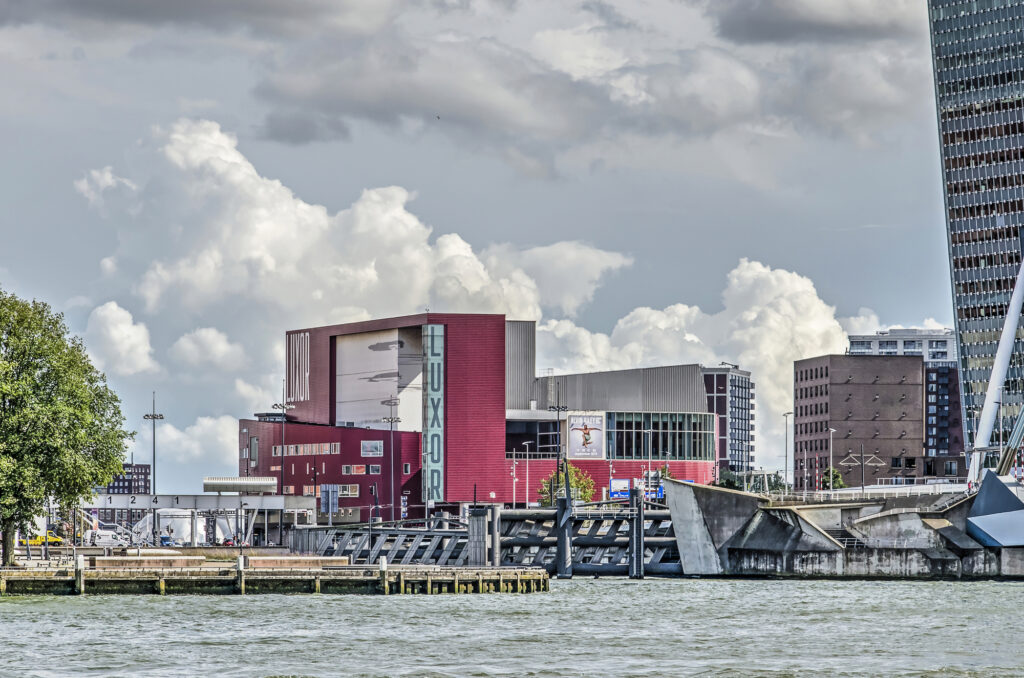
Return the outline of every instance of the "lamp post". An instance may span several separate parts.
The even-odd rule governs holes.
[[[516,458],[516,450],[513,449],[513,460],[511,466],[510,475],[512,479],[512,508],[516,509],[516,486],[518,481],[517,474],[517,468],[518,462]]]
[[[389,424],[390,452],[390,492],[391,514],[391,522],[395,522],[395,476],[394,453],[394,424],[401,422],[401,418],[394,415],[394,408],[399,402],[396,396],[391,396],[387,403],[389,407],[389,416],[384,418],[383,421]]]
[[[273,409],[281,410],[281,440],[280,471],[280,492],[282,496],[282,502],[284,502],[284,473],[286,450],[286,427],[287,411],[296,407],[287,403],[285,384],[283,380],[282,387],[282,399],[280,403],[276,403],[272,405]],[[282,507],[279,519],[279,546],[283,541],[283,526],[285,511]]]
[[[530,488],[529,477],[529,447],[534,441],[526,441],[522,444],[526,450],[526,480],[524,508],[529,509],[529,492]]]
[[[830,493],[834,491],[833,468],[833,435],[837,430],[833,428],[829,428],[829,465],[828,469],[829,479],[829,487]]]
[[[787,483],[787,477],[789,473],[788,452],[788,440],[789,436],[788,417],[794,414],[792,412],[783,412],[784,422],[784,472],[783,483],[784,487],[783,490],[785,491]],[[795,479],[795,468],[794,470],[794,481]]]
[[[556,413],[557,429],[557,441],[555,479],[551,500],[553,501],[558,492],[554,489],[559,487],[559,476],[561,471],[563,458],[562,449],[562,437],[561,412],[568,412],[568,406],[561,403],[561,389],[559,384],[557,400],[555,405],[548,407],[548,410]],[[568,489],[567,491],[567,499],[568,497]]]
[[[155,412],[155,390],[153,396],[151,413],[145,414],[144,419],[152,421],[152,458],[151,481],[151,493],[155,496],[157,495],[156,482],[156,446],[155,425],[157,420],[163,420],[165,415]],[[153,512],[152,529],[153,545],[157,547],[157,511],[154,507]]]

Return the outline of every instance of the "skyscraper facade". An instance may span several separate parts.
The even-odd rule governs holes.
[[[962,388],[963,422],[968,446],[973,443],[997,347],[1021,261],[1024,214],[1024,0],[928,0],[936,101],[944,187],[946,222]],[[1024,403],[1024,331],[1018,328],[992,439],[1005,439]]]

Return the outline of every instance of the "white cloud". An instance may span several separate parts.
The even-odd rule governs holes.
[[[170,423],[161,423],[157,429],[157,441],[158,459],[168,458],[176,462],[192,464],[194,468],[225,466],[237,467],[238,451],[238,420],[231,416],[224,415],[219,417],[199,416],[193,424],[181,429]]]
[[[100,267],[101,273],[105,276],[113,275],[117,270],[117,260],[115,256],[108,256],[100,260]]]
[[[206,327],[194,330],[180,337],[170,348],[170,355],[178,361],[191,366],[199,366],[204,365],[223,370],[237,370],[247,362],[244,348],[239,344],[230,342],[226,334],[215,328]]]
[[[723,309],[710,314],[695,306],[676,304],[663,309],[637,308],[618,321],[610,335],[586,330],[567,320],[552,320],[538,326],[538,367],[554,367],[560,372],[601,370],[683,363],[699,363],[712,366],[725,359],[751,371],[756,384],[757,416],[756,462],[768,468],[782,468],[782,413],[792,408],[792,361],[823,354],[846,352],[847,337],[835,315],[835,309],[820,298],[812,282],[804,276],[744,259],[730,272],[722,295]]]
[[[280,402],[280,394],[275,398],[271,390],[252,384],[240,378],[236,378],[234,384],[235,395],[243,401],[245,417],[257,412],[269,411],[275,401]],[[274,375],[270,375],[267,380],[271,382],[275,379]]]
[[[97,208],[104,206],[104,192],[119,188],[133,192],[139,188],[132,181],[115,175],[110,165],[100,169],[89,170],[83,177],[73,182],[74,189],[89,201],[90,205]]]
[[[148,330],[145,324],[141,322],[135,323],[132,314],[113,300],[93,309],[88,318],[85,336],[87,350],[97,368],[118,375],[124,376],[157,371],[160,367],[154,359]]]
[[[135,288],[151,312],[171,296],[193,311],[229,298],[256,300],[328,320],[325,312],[337,307],[344,317],[330,316],[329,321],[406,313],[429,307],[441,310],[504,312],[516,318],[539,318],[544,305],[573,312],[588,301],[605,273],[628,265],[630,258],[580,243],[562,243],[518,252],[506,245],[499,249],[503,256],[480,256],[457,234],[443,234],[432,241],[432,230],[406,208],[414,194],[399,186],[365,190],[351,207],[331,215],[325,207],[302,201],[278,181],[263,177],[238,149],[236,139],[213,122],[181,120],[167,134],[161,157],[167,162],[165,183],[177,185],[183,197],[143,207],[140,213],[160,222],[189,222],[189,229],[167,243],[168,255],[149,265]],[[546,272],[544,265],[560,255],[579,266],[575,272]],[[152,243],[144,243],[144,248],[130,254],[143,261],[152,251]]]

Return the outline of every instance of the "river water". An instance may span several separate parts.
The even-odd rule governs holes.
[[[841,675],[961,676],[1024,675],[1021,627],[1024,622],[1024,582],[827,581],[652,579],[644,581],[579,579],[552,582],[552,592],[532,595],[352,596],[327,595],[6,597],[0,599],[0,676],[183,676],[482,676]]]

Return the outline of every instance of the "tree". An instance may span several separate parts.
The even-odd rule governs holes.
[[[121,472],[125,449],[134,434],[123,429],[124,419],[117,396],[107,386],[105,376],[93,367],[79,338],[70,335],[61,314],[55,314],[45,302],[28,302],[0,290],[0,530],[3,534],[1,563],[6,566],[14,565],[14,536],[16,529],[27,530],[30,521],[44,513],[47,500],[51,496],[64,511],[72,510],[80,500],[91,496],[94,487],[109,483],[115,473]]]
[[[724,469],[719,472],[718,480],[713,483],[714,486],[720,487],[728,489],[734,489],[736,490],[743,489],[738,475],[728,470]]]
[[[833,467],[830,467],[823,477],[821,486],[822,490],[831,489],[841,489],[846,487],[846,485],[839,470]],[[832,483],[830,486],[829,479],[830,475],[832,479]]]
[[[670,468],[667,462],[661,467],[657,471],[662,479],[670,479],[674,478]]]
[[[583,470],[569,463],[568,465],[573,498],[583,502],[588,502],[592,500],[595,490],[595,485],[591,476]],[[558,490],[562,487],[564,476],[555,470],[543,482],[541,488],[537,491],[542,506],[553,506]]]

